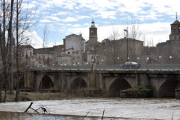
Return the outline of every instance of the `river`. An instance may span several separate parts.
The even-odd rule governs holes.
[[[18,102],[0,103],[0,119],[16,120],[17,118],[22,119],[26,118],[26,120],[36,119],[41,120],[55,120],[60,119],[65,120],[69,120],[73,119],[74,120],[78,120],[84,118],[84,116],[86,116],[84,120],[96,120],[101,119],[104,110],[104,115],[103,117],[107,120],[111,120],[115,119],[122,120],[126,119],[141,120],[159,119],[168,120],[180,120],[180,100],[174,99],[136,99],[114,98],[81,98],[83,99],[77,98],[79,99],[67,99],[61,100],[39,101],[33,101],[33,103],[32,108],[36,109],[40,107],[42,107],[46,108],[49,113],[50,111],[50,114],[38,114],[33,112],[35,111],[29,109],[29,113],[25,114],[23,113],[32,101],[24,102]],[[2,112],[2,111],[6,111],[7,112]],[[34,114],[30,114],[30,113],[34,113]]]

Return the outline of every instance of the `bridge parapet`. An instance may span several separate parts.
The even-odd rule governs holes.
[[[90,70],[92,69],[92,65],[77,65],[67,66],[63,65],[65,66],[55,66],[39,67],[31,67],[31,69],[36,70],[46,69],[57,70],[67,70],[69,69],[74,70],[72,69],[76,70],[80,70],[83,69]],[[151,69],[162,70],[167,69],[171,70],[176,69],[180,69],[180,64],[143,64],[140,69]],[[95,71],[96,70],[120,70],[120,65],[96,65]],[[128,70],[130,69],[125,69]]]
[[[173,85],[179,82],[177,81],[180,80],[180,67],[173,65],[172,66],[173,69],[167,68],[169,69],[154,69],[147,67],[148,68],[143,67],[139,69],[120,69],[119,66],[115,65],[109,66],[108,65],[104,66],[99,66],[97,65],[95,70],[93,72],[91,68],[93,66],[88,65],[84,66],[58,66],[42,67],[44,68],[39,67],[31,68],[31,72],[34,72],[35,77],[34,81],[36,81],[43,78],[43,75],[50,75],[53,77],[48,77],[53,81],[55,86],[63,88],[63,87],[67,86],[67,88],[71,88],[71,84],[74,83],[74,85],[78,84],[78,80],[80,84],[82,82],[80,81],[85,81],[85,86],[95,86],[104,90],[108,91],[110,87],[111,88],[114,89],[114,87],[118,87],[116,88],[122,87],[123,89],[123,84],[126,84],[128,88],[129,87],[135,87],[143,85],[146,86],[151,86],[154,90],[155,96],[159,96],[159,92],[161,95],[166,94],[162,92],[165,90],[166,91],[166,87],[169,87],[167,91],[172,88],[172,92],[175,88],[171,87],[171,88],[167,85],[171,84]],[[180,88],[180,82],[177,87],[178,88]],[[121,86],[117,86],[118,83]],[[166,81],[170,81],[171,82],[166,82]],[[161,66],[163,65],[159,65],[157,66]],[[76,80],[76,82],[72,81]]]

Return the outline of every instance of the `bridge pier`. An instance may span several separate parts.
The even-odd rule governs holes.
[[[99,75],[100,87],[101,89],[105,89],[105,79],[100,72]]]
[[[136,82],[137,84],[135,85],[140,86],[150,86],[150,82],[149,77],[147,74],[137,73],[136,76]]]

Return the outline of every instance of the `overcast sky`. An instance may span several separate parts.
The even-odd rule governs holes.
[[[101,41],[106,38],[109,38],[112,30],[114,28],[122,35],[119,37],[123,37],[124,31],[123,29],[127,27],[127,20],[130,24],[132,20],[136,20],[136,23],[138,23],[139,29],[143,35],[145,35],[146,44],[152,44],[152,40],[154,45],[160,42],[164,42],[169,39],[170,29],[170,24],[176,20],[176,12],[179,19],[180,9],[179,10],[180,0],[26,0],[29,8],[37,8],[36,13],[39,18],[39,22],[34,29],[31,30],[31,33],[33,33],[32,39],[37,42],[32,46],[37,47],[41,47],[42,43],[41,42],[43,38],[43,29],[46,24],[49,28],[49,33],[48,38],[46,43],[50,46],[61,44],[63,43],[63,38],[68,35],[73,34],[79,34],[81,33],[84,39],[87,40],[89,39],[89,35],[88,31],[91,24],[92,18],[93,17],[95,24],[98,29],[98,41]],[[143,40],[143,37],[141,37],[140,40]]]

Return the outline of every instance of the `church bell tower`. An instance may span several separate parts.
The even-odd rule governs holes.
[[[89,29],[89,43],[93,44],[97,42],[98,39],[97,34],[97,28],[96,28],[94,20],[92,19],[91,25]]]
[[[172,40],[180,40],[180,23],[177,18],[177,11],[176,14],[176,19],[171,25],[171,34],[169,35],[169,39]]]

